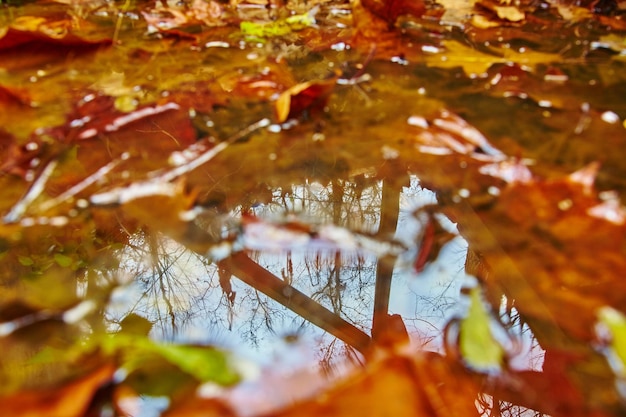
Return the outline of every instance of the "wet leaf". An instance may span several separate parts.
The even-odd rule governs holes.
[[[24,266],[30,266],[34,265],[34,263],[33,259],[27,256],[19,256],[18,259],[19,263]]]
[[[223,352],[220,352],[212,348],[188,346],[176,345],[162,345],[154,345],[154,350],[164,358],[201,382],[211,381],[226,385],[231,385],[239,380],[238,374],[234,372]]]
[[[285,410],[267,414],[274,417],[298,416],[303,417],[324,415],[329,416],[347,416],[362,415],[375,416],[401,415],[406,417],[435,416],[439,417],[456,415],[471,416],[477,415],[474,403],[476,394],[474,382],[456,366],[436,354],[426,354],[413,359],[400,356],[393,356],[372,364],[364,370],[353,372],[335,386],[322,393],[316,398],[301,402]],[[379,399],[385,398],[386,402]]]
[[[33,417],[37,416],[62,417],[80,417],[84,415],[96,391],[103,386],[111,381],[115,369],[111,366],[104,366],[81,378],[71,381],[57,388],[20,392],[10,396],[0,397],[3,413],[18,417]]]
[[[93,46],[110,44],[111,40],[102,33],[97,33],[92,25],[84,21],[80,32],[75,32],[75,23],[69,18],[53,20],[38,16],[19,16],[14,20],[0,32],[0,50],[9,48],[29,42],[40,42],[79,46]],[[90,29],[93,33],[89,33]]]
[[[97,337],[88,344],[87,348],[101,346],[106,354],[115,357],[120,354],[123,359],[122,366],[130,373],[136,372],[141,373],[149,371],[151,361],[164,361],[175,368],[184,376],[193,378],[199,382],[213,382],[224,385],[231,385],[239,381],[240,377],[234,367],[229,355],[225,352],[210,346],[197,346],[154,342],[142,335],[125,332],[101,338]]]
[[[423,15],[426,10],[425,4],[420,0],[362,0],[361,2],[366,9],[386,21],[391,25],[394,24],[398,17],[409,14],[415,17],[419,17]]]
[[[255,38],[267,38],[271,37],[284,36],[296,31],[315,25],[315,16],[317,9],[313,8],[310,12],[298,15],[293,15],[283,19],[272,22],[262,22],[244,21],[240,23],[240,29],[243,35]]]
[[[626,316],[619,311],[609,307],[603,307],[598,312],[599,323],[605,326],[609,330],[610,334],[609,346],[617,361],[615,365],[616,370],[621,377],[626,377]]]
[[[317,113],[321,112],[334,88],[336,81],[336,76],[320,81],[311,81],[295,85],[281,94],[275,103],[275,108],[277,121],[283,122],[291,118],[298,117],[304,112],[311,113]]]
[[[470,305],[466,316],[461,320],[459,332],[459,349],[464,361],[472,368],[482,371],[496,371],[500,370],[504,362],[504,350],[500,343],[494,338],[492,328],[492,319],[486,308],[481,296],[481,292],[479,287],[474,287],[469,291]]]
[[[23,89],[12,87],[4,86],[0,85],[0,104],[12,104],[12,103],[20,105],[30,105],[31,99],[27,91]]]
[[[60,266],[65,268],[70,267],[73,263],[74,262],[72,257],[60,253],[56,253],[55,255],[54,253],[54,259],[56,263]]]

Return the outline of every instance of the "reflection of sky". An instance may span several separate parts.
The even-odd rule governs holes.
[[[151,335],[156,339],[196,343],[207,343],[222,346],[257,363],[289,369],[301,368],[317,362],[332,368],[354,352],[343,344],[278,303],[233,277],[230,282],[236,294],[234,304],[230,304],[220,288],[216,266],[165,237],[158,240],[159,268],[152,264],[146,241],[137,236],[134,249],[126,249],[123,267],[138,278],[116,293],[107,315],[114,321],[120,319],[131,310],[155,323]],[[410,185],[402,190],[396,238],[409,248],[398,260],[393,275],[389,307],[390,313],[402,315],[413,342],[429,350],[442,350],[442,329],[451,318],[463,313],[465,307],[460,296],[460,288],[469,281],[464,272],[467,243],[459,236],[445,246],[437,259],[418,275],[412,269],[422,225],[413,212],[418,208],[436,202],[434,193],[420,188],[417,180],[413,178]],[[343,251],[338,265],[333,248],[322,250],[277,251],[270,253],[252,252],[249,257],[278,277],[288,277],[295,287],[370,335],[376,273],[376,257],[372,254]],[[259,217],[274,216],[278,213],[303,211],[303,218],[327,223],[332,222],[331,189],[317,183],[296,188],[286,196],[276,191],[274,203],[254,209]],[[375,183],[373,187],[367,188],[358,201],[350,200],[347,186],[342,205],[342,215],[351,230],[376,231],[379,214],[381,183]],[[454,232],[456,227],[445,219],[440,219],[444,227]],[[339,280],[332,280],[334,268],[339,268]],[[297,335],[295,344],[286,342]]]

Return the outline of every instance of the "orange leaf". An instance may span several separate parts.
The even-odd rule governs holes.
[[[90,374],[69,383],[63,387],[44,390],[23,391],[9,396],[0,397],[0,404],[2,404],[2,415],[17,417],[78,417],[83,416],[92,400],[95,392],[102,386],[111,380],[114,370],[113,365],[105,365]]]
[[[445,357],[432,353],[425,353],[412,358],[401,356],[392,356],[380,361],[373,362],[363,370],[354,373],[346,380],[317,397],[271,415],[275,417],[305,417],[330,416],[334,417],[365,416],[375,417],[390,416],[416,417],[427,416],[439,417],[448,416],[477,416],[477,411],[473,403],[479,390],[470,376]]]

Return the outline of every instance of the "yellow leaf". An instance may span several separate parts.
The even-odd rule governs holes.
[[[494,6],[494,10],[499,18],[505,20],[513,22],[517,22],[521,21],[525,19],[525,14],[517,8],[513,6]]]
[[[504,356],[504,350],[498,341],[494,338],[491,328],[491,318],[481,298],[479,287],[475,287],[470,292],[470,305],[467,316],[462,320],[460,325],[459,344],[460,352],[463,358],[469,366],[480,371],[488,371],[499,370],[503,362]]]
[[[431,66],[445,68],[451,68],[461,66],[468,75],[478,75],[485,74],[488,68],[497,63],[516,63],[523,66],[533,67],[538,64],[549,64],[555,62],[559,62],[561,58],[556,54],[546,53],[529,50],[519,51],[509,48],[494,49],[494,53],[500,54],[500,56],[493,55],[481,52],[457,42],[449,41],[443,41],[446,51],[441,54],[435,54],[428,58],[428,62]]]
[[[599,310],[598,315],[600,321],[609,331],[611,335],[610,347],[614,356],[619,362],[616,367],[618,372],[625,376],[626,372],[626,316],[619,311],[611,307],[604,307]]]

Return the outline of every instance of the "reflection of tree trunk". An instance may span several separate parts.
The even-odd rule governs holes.
[[[387,255],[378,259],[376,273],[376,277],[372,331],[373,337],[378,333],[388,314],[391,283],[395,261],[395,257]],[[380,222],[377,235],[384,239],[387,239],[393,236],[397,227],[397,223],[399,214],[400,190],[402,184],[399,182],[393,182],[388,179],[384,179],[382,183],[382,192],[381,203]]]
[[[343,341],[363,353],[367,352],[371,341],[368,335],[353,325],[349,323],[300,292],[296,289],[257,264],[244,253],[239,252],[220,262],[218,266],[228,270],[239,279],[293,311],[297,314]]]

